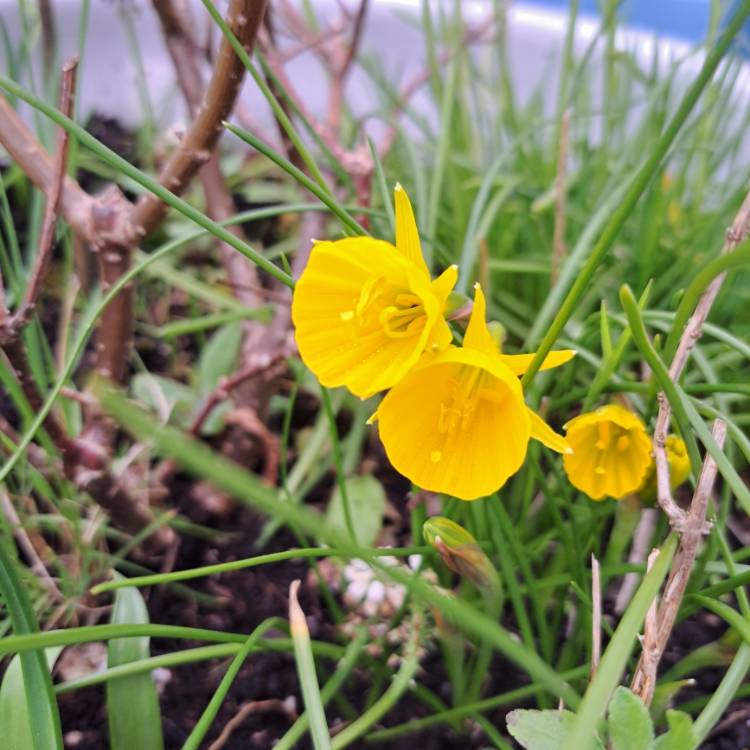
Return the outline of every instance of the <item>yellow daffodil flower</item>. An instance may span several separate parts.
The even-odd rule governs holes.
[[[347,386],[356,396],[365,397],[393,386],[414,366],[426,348],[443,349],[451,343],[451,332],[443,316],[447,299],[457,280],[457,266],[451,266],[433,282],[423,256],[413,212],[406,192],[397,184],[395,191],[396,245],[365,236],[315,243],[306,268],[296,285],[292,305],[292,316],[298,348],[303,360],[325,387]]]
[[[644,481],[652,463],[651,442],[641,418],[622,406],[611,404],[588,413],[581,414],[565,425],[567,441],[573,452],[564,456],[563,463],[570,482],[593,500],[601,500],[607,497],[619,499],[637,491]]]
[[[691,470],[690,460],[684,440],[676,435],[670,435],[666,437],[665,446],[669,468],[670,486],[673,491],[689,477]],[[655,464],[653,457],[646,476],[637,492],[642,500],[652,502],[657,496],[657,490]]]
[[[530,438],[535,438],[554,450],[564,453],[568,445],[536,413],[526,407],[518,375],[525,370],[533,355],[502,355],[485,322],[485,300],[480,287],[476,284],[474,306],[462,348],[452,346],[437,354],[428,353],[385,397],[373,418],[379,420],[380,436],[390,461],[396,469],[422,488],[452,495],[467,501],[494,493],[523,464]],[[543,369],[559,365],[571,358],[575,352],[551,352],[542,365]]]

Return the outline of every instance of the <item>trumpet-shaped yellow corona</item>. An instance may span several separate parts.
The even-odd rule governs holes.
[[[644,425],[639,417],[620,405],[610,404],[591,412],[580,415],[565,425],[567,441],[573,452],[564,456],[564,467],[571,483],[594,500],[601,500],[607,497],[619,499],[637,491],[642,485],[652,464],[651,442]]]
[[[539,416],[525,405],[521,386],[517,377],[525,368],[532,357],[501,355],[485,321],[485,301],[481,289],[476,284],[474,306],[462,348],[451,347],[437,354],[426,354],[413,370],[386,395],[374,418],[379,421],[380,436],[389,459],[395,468],[416,484],[428,490],[449,494],[465,500],[472,500],[494,493],[520,468],[526,455],[529,439],[533,437],[553,449],[562,452],[567,450],[565,440],[550,429]],[[544,361],[543,368],[556,366],[573,356],[574,352],[554,352]]]
[[[690,474],[691,468],[689,456],[684,441],[678,435],[670,435],[666,437],[665,446],[669,470],[670,487],[673,491],[686,480]],[[652,460],[645,478],[637,493],[643,501],[653,501],[657,496],[657,489],[655,464]]]
[[[452,336],[443,315],[446,301],[457,279],[457,267],[451,266],[433,282],[422,255],[418,232],[410,203],[405,191],[398,184],[395,190],[396,246],[366,236],[314,243],[306,269],[296,285],[292,305],[292,316],[298,348],[303,360],[325,387],[347,386],[356,396],[365,397],[393,386],[412,368],[425,348],[442,349],[449,345]]]

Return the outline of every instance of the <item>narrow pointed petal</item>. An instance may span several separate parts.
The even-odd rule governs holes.
[[[396,247],[403,256],[429,274],[422,252],[419,235],[412,207],[406,192],[397,182],[394,192],[396,231]]]
[[[432,283],[433,290],[436,296],[442,301],[443,305],[452,291],[457,281],[458,275],[458,266],[451,265],[436,279]]]
[[[465,335],[463,344],[465,348],[471,348],[489,354],[494,355],[498,355],[498,345],[490,333],[486,321],[486,304],[484,295],[478,282],[474,287],[475,291],[475,295],[474,304],[471,316]]]
[[[531,437],[537,440],[550,449],[563,454],[571,454],[572,450],[563,436],[560,435],[550,428],[544,420],[535,412],[528,408],[531,427]]]
[[[535,354],[506,355],[504,353],[501,357],[505,364],[517,375],[523,375],[530,365],[535,355]],[[543,361],[539,369],[544,370],[551,369],[563,365],[576,355],[575,350],[557,350],[549,353]]]
[[[427,344],[427,351],[441,351],[445,349],[452,343],[453,337],[452,333],[448,324],[444,318],[440,317],[436,320]]]

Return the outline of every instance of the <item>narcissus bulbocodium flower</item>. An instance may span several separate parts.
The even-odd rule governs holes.
[[[297,344],[303,360],[325,387],[347,386],[356,396],[365,397],[394,386],[413,366],[426,348],[442,349],[450,344],[452,334],[443,316],[447,299],[457,280],[457,266],[451,266],[433,282],[423,256],[413,212],[406,192],[397,184],[395,194],[396,245],[364,236],[332,241],[315,242],[306,268],[296,285],[292,305],[292,316]]]
[[[684,441],[678,435],[670,435],[666,437],[665,446],[669,470],[670,487],[673,491],[687,479],[691,471],[690,459]],[[657,495],[657,489],[655,463],[652,459],[649,469],[643,482],[637,491],[642,501],[653,501]]]
[[[485,322],[485,300],[481,288],[476,284],[474,306],[461,349],[452,345],[438,354],[426,353],[420,361],[385,397],[373,418],[379,421],[380,436],[390,461],[396,469],[422,488],[468,500],[484,497],[498,490],[523,464],[530,438],[535,438],[554,450],[564,453],[568,445],[538,415],[526,406],[518,376],[526,370],[534,355],[502,355]],[[571,351],[550,352],[541,367],[546,369],[563,364],[575,354]]]
[[[619,499],[637,491],[644,481],[652,463],[651,442],[641,418],[619,404],[611,404],[580,415],[565,425],[567,441],[573,452],[564,456],[563,463],[570,482],[593,500],[601,500],[607,497]]]

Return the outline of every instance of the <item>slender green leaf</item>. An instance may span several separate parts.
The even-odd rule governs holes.
[[[41,644],[34,651],[21,653],[20,659],[28,718],[31,729],[31,738],[30,747],[34,750],[62,750],[63,744],[58,708],[50,673]],[[0,644],[6,644],[15,637],[34,636],[40,635],[38,625],[26,591],[18,577],[16,562],[8,553],[4,540],[0,538],[0,597],[3,601],[15,635],[0,639]]]
[[[4,674],[0,688],[0,728],[2,728],[3,750],[35,750],[31,721],[31,714],[27,700],[20,655],[16,655],[11,661]],[[46,650],[47,668],[51,671],[63,647],[56,647]]]
[[[297,593],[300,583],[296,581],[290,586],[289,601],[289,612],[290,630],[294,646],[295,660],[302,694],[309,720],[310,731],[315,750],[331,750],[331,741],[325,716],[325,712],[321,696],[315,668],[315,664],[310,644],[309,632],[304,614],[298,602]]]
[[[150,673],[139,673],[107,681],[106,696],[110,746],[111,750],[132,750],[136,748],[161,749],[163,744],[159,699]],[[138,589],[130,588],[119,590],[116,595],[111,620],[113,625],[149,624],[148,612],[144,601]],[[108,644],[108,669],[149,658],[150,654],[148,635],[113,639]]]

